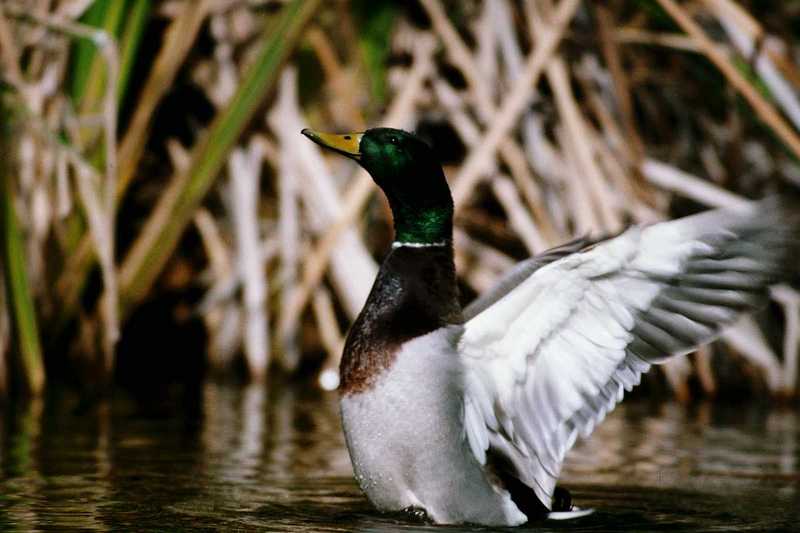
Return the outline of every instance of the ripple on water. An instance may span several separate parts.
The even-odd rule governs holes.
[[[169,417],[149,418],[117,405],[74,416],[62,405],[9,406],[0,425],[0,531],[129,529],[138,531],[195,530],[240,530],[329,532],[452,531],[490,531],[477,526],[435,527],[407,514],[379,515],[365,500],[354,481],[341,434],[336,396],[285,388],[269,390],[254,386],[239,388],[208,384],[204,388],[200,407],[186,411],[177,408]],[[579,443],[569,456],[561,479],[578,505],[597,509],[593,515],[574,521],[531,524],[537,531],[761,531],[796,530],[800,515],[800,415],[795,411],[705,405],[688,409],[672,404],[655,407],[628,403],[612,413],[589,440]]]

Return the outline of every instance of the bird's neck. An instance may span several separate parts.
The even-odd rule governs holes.
[[[452,242],[454,208],[451,194],[441,167],[437,164],[428,169],[410,173],[404,177],[387,180],[390,184],[383,188],[392,211],[395,231],[395,243],[403,243],[416,244],[421,246],[447,244]]]
[[[452,243],[454,207],[451,194],[441,167],[438,163],[418,166],[400,178],[375,180],[388,185],[383,188],[393,214],[395,237],[391,252],[385,259],[365,309],[371,307],[379,310],[372,318],[380,315],[391,323],[391,330],[403,337],[411,338],[461,319]]]
[[[452,203],[443,202],[439,205],[421,207],[402,203],[390,201],[394,221],[395,235],[395,246],[401,245],[418,246],[434,246],[449,245],[452,241],[453,224],[452,226],[453,210]]]

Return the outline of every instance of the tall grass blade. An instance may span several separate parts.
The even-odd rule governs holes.
[[[185,11],[172,22],[165,35],[163,43],[147,79],[137,99],[130,123],[119,148],[117,201],[120,201],[133,177],[148,138],[150,123],[159,103],[170,87],[195,41],[200,28],[208,13],[209,2],[203,1],[186,5]],[[79,242],[73,247],[68,261],[56,285],[62,304],[56,323],[55,331],[59,331],[73,317],[90,270],[95,265],[96,257],[90,235],[85,232]],[[133,66],[126,59],[129,50],[133,47],[126,32],[121,43],[120,87],[128,85],[123,83],[124,73]]]
[[[45,379],[37,320],[26,272],[26,262],[22,237],[14,205],[13,190],[13,171],[10,163],[12,153],[11,146],[14,133],[13,118],[2,95],[0,97],[0,242],[7,299],[15,332],[16,344],[21,360],[20,367],[27,390],[34,395],[39,394],[43,388]]]
[[[72,63],[69,79],[70,84],[70,94],[75,105],[79,104],[83,99],[95,56],[95,50],[92,43],[81,40],[75,43],[72,49],[71,63]],[[97,0],[90,6],[78,21],[84,24],[95,27],[101,27],[108,7],[109,2],[105,0]]]
[[[120,32],[119,44],[120,54],[120,68],[118,77],[117,94],[118,105],[122,105],[127,91],[128,83],[137,55],[138,51],[151,10],[151,0],[134,0],[127,11],[123,25]]]
[[[84,113],[96,110],[102,102],[107,75],[105,62],[94,44],[82,40],[77,43],[80,61],[76,84],[73,87],[73,95],[74,101]],[[129,14],[127,9],[129,2],[120,0],[96,0],[87,15],[86,25],[102,28],[110,35],[118,38],[120,26],[124,15],[128,18]],[[93,13],[96,8],[102,13],[96,17]]]
[[[293,0],[285,6],[275,26],[266,29],[262,37],[263,47],[257,58],[245,73],[239,86],[227,107],[219,113],[194,151],[188,170],[177,174],[163,195],[127,256],[122,266],[120,280],[122,314],[143,299],[176,246],[185,228],[224,164],[233,146],[267,94],[275,85],[282,64],[296,45],[302,30],[320,4],[319,0]]]

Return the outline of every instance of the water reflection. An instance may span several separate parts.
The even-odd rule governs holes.
[[[311,392],[295,387],[236,387],[207,383],[197,397],[197,406],[175,403],[154,416],[123,397],[77,412],[78,401],[68,395],[4,408],[0,425],[0,531],[131,529],[160,531],[191,528],[275,531],[409,531],[438,529],[400,517],[376,514],[355,487],[341,436],[335,394]],[[548,530],[761,530],[793,527],[800,518],[800,417],[796,410],[743,407],[627,404],[610,415],[589,440],[578,445],[565,465],[563,481],[580,503],[599,509],[595,515],[577,522],[538,524]],[[459,532],[481,528],[448,528]]]

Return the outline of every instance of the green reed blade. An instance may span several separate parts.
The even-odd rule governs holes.
[[[20,366],[27,390],[34,395],[40,393],[44,386],[45,376],[36,315],[27,276],[23,240],[14,205],[13,171],[10,162],[12,153],[11,146],[14,136],[11,112],[7,109],[5,99],[0,95],[0,164],[0,243],[4,278],[10,314],[14,325],[16,344],[21,360]]]
[[[131,248],[121,268],[120,278],[121,314],[125,314],[132,306],[143,299],[176,247],[183,232],[223,166],[236,141],[278,79],[280,68],[299,40],[302,30],[316,10],[320,0],[293,0],[284,7],[275,25],[266,29],[261,38],[263,45],[258,57],[245,73],[239,87],[229,103],[216,117],[193,151],[191,162],[187,170],[174,176],[168,188],[163,194],[137,240]]]
[[[128,186],[131,182],[147,142],[152,118],[164,96],[170,88],[178,72],[183,66],[190,51],[196,42],[201,25],[207,18],[209,6],[206,1],[195,6],[189,5],[166,29],[161,47],[134,102],[130,104],[133,108],[128,128],[120,143],[118,155],[118,184],[117,203],[121,201]],[[74,315],[91,268],[97,263],[91,236],[80,227],[75,240],[68,243],[68,260],[56,284],[61,305],[52,330],[61,332]],[[122,40],[121,76],[133,66],[133,62],[126,62],[126,49],[131,49],[128,32],[124,32]]]
[[[119,78],[117,86],[117,101],[121,107],[128,88],[128,84],[138,51],[151,10],[151,0],[134,0],[127,11],[124,23],[120,33],[119,45],[120,49],[120,59]]]
[[[103,97],[106,76],[105,67],[105,62],[96,49],[94,44],[82,39],[75,42],[75,66],[72,72],[72,91],[73,103],[84,112],[96,110]],[[118,33],[123,18],[127,19],[129,2],[125,0],[96,0],[82,18],[80,22],[105,30],[109,35],[118,38]]]

